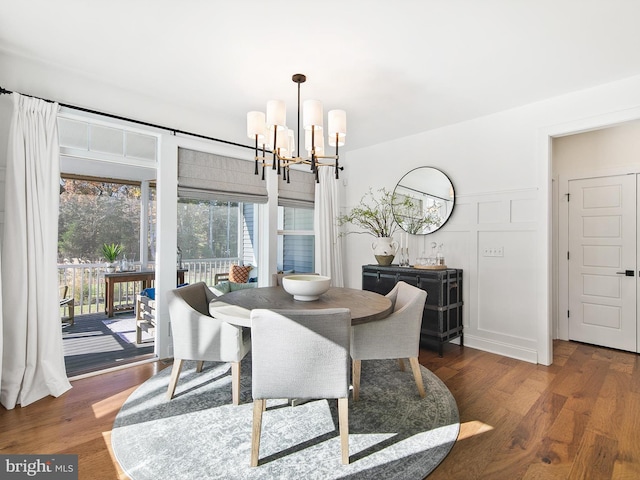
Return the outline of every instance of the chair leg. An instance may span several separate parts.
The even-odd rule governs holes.
[[[196,373],[201,373],[203,369],[204,361],[198,361],[196,367]]]
[[[402,358],[398,358],[397,360],[398,362],[399,368],[403,373],[405,370],[405,366],[404,362]]]
[[[359,398],[360,381],[361,365],[361,360],[352,360],[352,376],[353,394],[353,398],[356,402]]]
[[[73,298],[69,301],[68,305],[69,325],[69,326],[73,326],[74,325],[75,307],[75,301]]]
[[[232,401],[234,405],[239,405],[240,401],[240,372],[241,368],[239,362],[231,362],[232,382]]]
[[[264,399],[254,399],[253,404],[253,424],[252,428],[251,451],[251,459],[250,466],[254,467],[258,466],[260,442],[262,415],[264,409],[265,401]]]
[[[139,322],[137,320],[136,323],[136,344],[141,344],[142,342],[142,330]]]
[[[349,441],[348,443],[349,436],[348,413],[348,397],[344,398],[338,398],[339,427],[341,444],[341,460],[342,464],[349,464]]]
[[[174,361],[171,373],[170,380],[168,388],[167,395],[168,400],[171,400],[173,398],[182,366],[184,360],[180,359],[174,358]]]
[[[421,398],[424,398],[426,394],[425,393],[422,376],[419,363],[417,357],[410,357],[410,362],[415,381]]]

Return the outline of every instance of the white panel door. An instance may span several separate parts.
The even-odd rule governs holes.
[[[636,255],[636,175],[616,176],[569,181],[569,339],[630,351],[637,351],[636,290],[637,273]]]

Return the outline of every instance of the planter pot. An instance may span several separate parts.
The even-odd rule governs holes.
[[[114,273],[116,269],[116,267],[115,263],[106,263],[105,265],[105,269],[107,273]]]
[[[376,259],[380,265],[390,265],[394,258],[398,247],[398,243],[391,237],[378,237],[372,244],[372,248],[374,255]]]

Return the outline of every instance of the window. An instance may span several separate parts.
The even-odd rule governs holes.
[[[278,271],[315,272],[315,234],[313,229],[314,219],[314,208],[278,206]]]
[[[177,241],[183,265],[188,268],[190,281],[204,281],[210,285],[214,285],[216,273],[228,272],[230,264],[256,265],[257,239],[257,207],[251,203],[197,199],[193,198],[179,198],[177,213]]]
[[[178,216],[177,233],[178,243],[184,259],[235,258],[239,257],[241,241],[239,227],[241,220],[241,204],[233,202],[223,202],[189,199],[181,198],[178,202]]]

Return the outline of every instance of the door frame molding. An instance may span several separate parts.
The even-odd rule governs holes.
[[[640,107],[627,109],[544,127],[538,129],[537,144],[539,199],[538,219],[539,217],[538,240],[539,249],[537,253],[541,264],[538,274],[538,286],[536,292],[538,300],[536,305],[540,319],[538,330],[538,363],[549,365],[553,362],[553,338],[558,334],[553,321],[555,317],[552,304],[554,284],[554,277],[558,272],[558,265],[553,264],[553,237],[555,233],[552,224],[553,195],[552,182],[553,173],[552,164],[553,159],[552,148],[553,138],[590,131],[640,119]],[[560,301],[561,294],[557,296]]]

